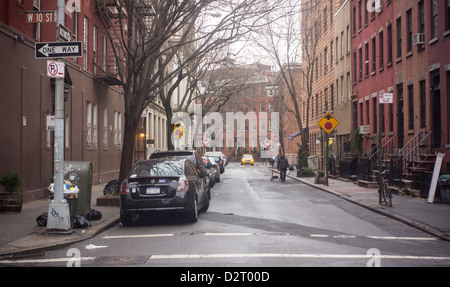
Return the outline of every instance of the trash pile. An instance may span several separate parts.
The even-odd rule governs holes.
[[[74,222],[74,228],[88,228],[92,226],[92,225],[90,221],[96,220],[100,220],[102,217],[102,213],[99,211],[92,209],[91,210],[87,215],[86,217],[85,217],[81,215],[75,215]],[[47,226],[48,214],[48,212],[44,212],[36,218],[36,223],[37,221],[38,226]]]

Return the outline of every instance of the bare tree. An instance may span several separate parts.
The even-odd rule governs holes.
[[[284,3],[280,14],[270,15],[274,18],[268,18],[268,23],[261,33],[256,34],[254,39],[256,44],[269,56],[278,68],[281,79],[286,87],[288,98],[291,104],[287,111],[295,117],[300,133],[303,145],[306,149],[309,135],[308,127],[309,125],[309,110],[312,93],[313,75],[315,70],[318,39],[316,32],[320,23],[318,23],[318,8],[320,0],[314,1],[289,0]],[[306,123],[303,123],[300,104],[306,100],[300,97],[303,89],[306,85],[307,95]]]
[[[119,180],[125,179],[133,163],[133,151],[136,139],[136,133],[141,113],[155,98],[159,94],[167,111],[171,113],[171,98],[165,96],[171,93],[163,93],[168,85],[175,83],[169,89],[175,86],[196,69],[195,61],[204,56],[209,52],[221,47],[228,45],[243,35],[259,27],[261,17],[270,13],[279,0],[125,0],[96,0],[96,7],[105,28],[110,46],[108,53],[111,57],[112,66],[107,66],[97,63],[97,67],[105,76],[105,81],[123,87],[125,106],[124,139],[120,169]],[[221,16],[219,21],[210,21],[211,12]]]

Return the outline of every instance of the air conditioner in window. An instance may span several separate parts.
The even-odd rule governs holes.
[[[323,106],[322,109],[322,113],[325,114],[328,112],[328,108],[325,106]]]
[[[413,36],[413,45],[416,46],[425,44],[425,34],[423,33],[418,33]]]
[[[370,125],[362,125],[364,126],[360,126],[359,129],[359,133],[362,134],[369,134],[370,132]]]

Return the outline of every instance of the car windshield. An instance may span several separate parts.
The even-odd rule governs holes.
[[[163,162],[142,162],[137,164],[134,168],[131,174],[131,178],[141,177],[164,176],[178,176],[184,174],[183,169],[183,161],[165,161]]]
[[[252,157],[252,155],[244,155],[243,157],[246,159],[251,159]]]
[[[217,156],[218,157],[214,156],[207,156],[207,157],[212,163],[216,163],[219,162],[219,157]]]

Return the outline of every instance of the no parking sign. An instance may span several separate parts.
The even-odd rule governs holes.
[[[64,78],[65,76],[65,63],[63,62],[51,61],[47,61],[47,76],[51,78]]]

